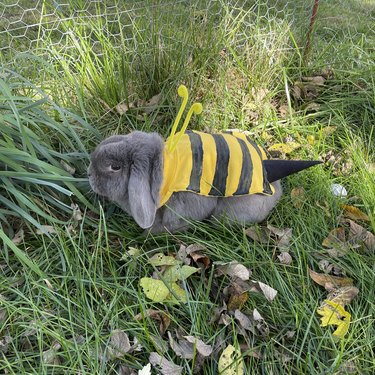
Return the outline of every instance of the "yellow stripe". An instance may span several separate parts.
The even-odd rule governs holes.
[[[252,181],[249,192],[250,194],[259,193],[263,192],[263,167],[262,160],[259,155],[256,149],[248,142],[246,142],[247,145],[250,152],[251,157],[253,165],[253,172]]]
[[[188,135],[184,134],[179,141],[179,147],[175,148],[171,153],[168,149],[168,138],[164,147],[163,182],[160,191],[160,199],[159,208],[166,203],[174,192],[181,191],[186,191],[186,188],[189,184],[192,167],[192,152],[190,142]]]
[[[226,189],[225,196],[232,196],[236,192],[238,187],[241,174],[242,165],[243,159],[242,153],[240,145],[236,139],[232,135],[228,134],[222,134],[229,147],[230,152],[230,156],[228,170],[228,174],[226,184]]]
[[[201,137],[203,150],[203,161],[202,176],[200,184],[200,193],[203,195],[208,195],[212,187],[212,183],[214,178],[216,163],[216,157],[217,159],[216,151],[216,147],[215,142],[212,135],[204,133],[199,133]],[[214,150],[214,152],[209,152],[209,150]]]

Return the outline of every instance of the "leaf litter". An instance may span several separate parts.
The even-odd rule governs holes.
[[[322,286],[329,292],[326,299],[321,304],[319,308],[318,306],[317,312],[321,317],[321,326],[324,327],[332,325],[337,326],[332,335],[336,338],[341,339],[348,333],[351,319],[351,314],[345,310],[345,306],[349,304],[359,293],[359,289],[354,286],[352,278],[332,276],[327,274],[318,273],[312,270],[309,271],[310,276],[317,284]]]

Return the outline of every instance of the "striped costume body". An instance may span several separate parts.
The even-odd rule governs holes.
[[[160,192],[160,200],[159,207],[163,206],[175,192],[187,191],[206,196],[224,197],[249,195],[258,193],[272,195],[274,190],[267,180],[266,172],[261,161],[267,159],[264,150],[258,146],[243,133],[239,132],[212,134],[194,131],[183,134],[174,150],[169,152],[166,142],[164,149],[163,181]]]

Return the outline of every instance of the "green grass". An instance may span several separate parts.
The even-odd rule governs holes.
[[[121,366],[129,366],[137,371],[148,363],[149,354],[156,351],[183,367],[183,374],[192,373],[196,360],[180,359],[169,347],[167,334],[160,336],[159,322],[146,317],[136,321],[135,316],[150,309],[165,311],[171,318],[169,333],[195,336],[214,347],[214,352],[204,363],[199,374],[216,374],[219,355],[228,344],[241,343],[248,374],[370,374],[374,372],[374,253],[353,249],[341,258],[331,258],[321,244],[330,231],[338,225],[343,203],[356,205],[370,217],[370,223],[360,223],[370,231],[375,232],[375,174],[368,169],[374,158],[375,89],[373,61],[374,53],[373,15],[367,1],[322,3],[313,36],[311,55],[306,66],[302,62],[304,39],[309,19],[302,7],[297,6],[293,24],[290,8],[283,8],[284,0],[265,12],[265,6],[242,8],[239,1],[230,7],[221,2],[199,2],[194,8],[178,1],[168,8],[161,2],[125,14],[118,4],[119,20],[112,24],[109,16],[68,20],[58,25],[68,35],[61,39],[52,26],[37,40],[41,56],[27,51],[10,59],[12,54],[3,54],[1,58],[8,66],[0,71],[0,166],[0,204],[2,249],[0,256],[0,372],[12,374],[122,374]],[[187,84],[192,100],[202,101],[205,113],[192,121],[190,128],[205,130],[238,128],[250,131],[258,142],[266,147],[291,138],[303,145],[290,157],[314,159],[332,153],[338,163],[315,167],[283,181],[285,195],[267,221],[276,227],[293,229],[290,253],[294,262],[288,266],[279,263],[273,245],[254,243],[243,234],[242,228],[224,222],[193,223],[189,232],[172,235],[144,236],[132,219],[107,202],[97,201],[84,185],[89,152],[102,137],[135,129],[158,132],[167,137],[179,104],[176,89],[181,82]],[[228,277],[217,277],[215,264],[202,274],[193,274],[184,285],[189,303],[178,305],[155,303],[145,297],[139,285],[141,277],[151,277],[155,269],[146,261],[156,252],[174,254],[182,244],[203,244],[211,261],[229,262],[236,260],[252,270],[251,279],[266,283],[278,291],[275,301],[269,302],[260,294],[252,292],[242,311],[249,314],[256,308],[264,318],[269,330],[269,336],[263,336],[259,330],[243,335],[233,315],[228,326],[210,322],[217,308],[222,307],[225,289],[230,283]],[[328,293],[309,278],[308,268],[318,271],[322,258],[339,266],[361,292],[346,309],[352,314],[352,323],[345,338],[340,341],[333,340],[331,328],[320,327],[316,309]],[[321,74],[329,66],[333,73],[314,99],[302,100],[291,94],[295,82],[306,76]],[[126,331],[132,344],[135,336],[142,348],[115,359],[110,354],[111,332],[117,329]],[[120,114],[115,108],[119,103],[136,104],[160,92],[162,99],[151,113],[139,107]],[[306,200],[300,210],[293,207],[289,192],[300,185],[306,189]],[[348,199],[340,200],[329,193],[332,182],[343,184],[348,189]],[[74,221],[69,203],[78,203],[84,220]],[[37,226],[51,224],[56,232],[49,235],[37,234]],[[73,179],[60,165],[62,159],[78,170]],[[12,243],[11,238],[22,227],[26,235],[18,246]],[[89,12],[105,13],[103,6],[93,3]],[[140,248],[140,254],[133,256],[126,255],[130,247]],[[323,130],[329,125],[337,129],[328,136]],[[311,102],[315,103],[317,111],[305,110]],[[285,115],[280,112],[284,106],[294,109]],[[353,165],[349,171],[343,167],[348,160]],[[330,17],[340,19],[339,23],[331,24]],[[296,331],[292,338],[287,337],[287,331]]]

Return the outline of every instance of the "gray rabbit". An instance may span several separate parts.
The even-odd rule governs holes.
[[[226,143],[222,140],[232,135],[208,135],[198,132],[190,132],[184,138],[188,145],[188,149],[180,151],[179,161],[168,161],[169,156],[166,144],[159,134],[135,131],[127,135],[111,136],[100,143],[91,155],[91,162],[88,170],[89,182],[94,192],[118,204],[122,209],[133,217],[139,226],[154,233],[184,230],[188,227],[188,220],[203,220],[208,218],[225,216],[229,219],[245,224],[263,221],[275,206],[282,193],[280,178],[318,163],[313,161],[265,160],[256,145],[250,141],[251,145],[243,138],[228,139]],[[188,173],[182,172],[189,180],[187,189],[172,189],[163,199],[161,190],[165,190],[166,170],[167,161],[174,177],[177,169],[191,168]],[[216,189],[214,185],[229,184],[229,162],[237,171],[233,172],[245,180],[232,196],[225,196],[226,187]],[[214,150],[213,172],[201,170],[209,167],[200,164],[203,159],[209,160],[204,142],[212,142]],[[206,172],[211,174],[210,191],[204,196],[200,190],[205,182],[202,176]],[[231,156],[232,151],[230,147],[236,147],[241,156]],[[257,164],[261,165],[258,175],[251,176]],[[180,149],[184,142],[179,140],[175,149]],[[173,177],[180,186],[183,178]],[[255,193],[251,192],[251,188],[257,184],[258,188]],[[251,193],[241,194],[241,188]],[[255,160],[259,154],[260,162]],[[220,163],[227,163],[224,168]]]

